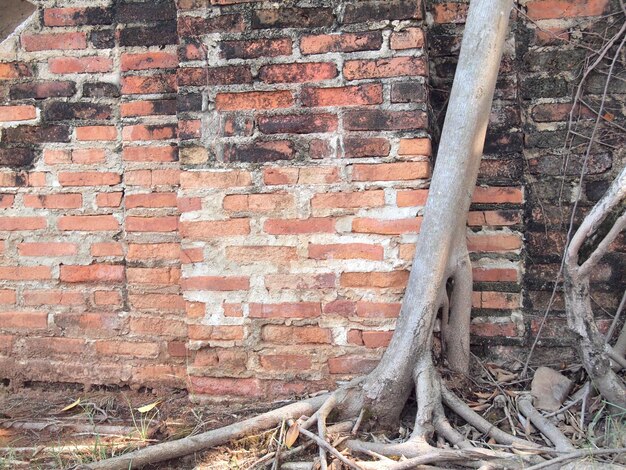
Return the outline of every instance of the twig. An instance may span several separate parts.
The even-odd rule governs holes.
[[[361,409],[361,410],[357,419],[350,433],[354,436],[356,435],[360,427],[362,421],[365,414],[365,409]]]
[[[626,448],[615,448],[611,449],[588,449],[575,451],[570,453],[527,468],[526,470],[540,470],[546,468],[572,460],[592,456],[602,455],[619,454],[626,452]]]
[[[610,342],[618,323],[622,313],[626,304],[626,289],[625,289],[621,300],[610,327],[606,335],[607,342]]]
[[[362,470],[361,467],[356,464],[352,461],[348,459],[333,447],[327,442],[315,434],[305,429],[300,429],[301,434],[314,441],[318,446],[323,447],[329,452],[350,468],[357,470]]]

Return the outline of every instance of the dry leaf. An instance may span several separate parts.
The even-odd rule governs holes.
[[[79,397],[78,399],[69,405],[63,408],[61,411],[62,412],[68,411],[72,409],[80,404],[81,400]]]
[[[158,400],[154,402],[144,406],[137,408],[137,412],[138,411],[141,413],[146,413],[150,411],[156,407],[157,405],[161,403],[161,400]]]
[[[299,427],[300,429],[300,426],[298,422],[294,422],[289,428],[286,434],[285,439],[285,444],[288,449],[291,448],[299,436],[300,432]]]

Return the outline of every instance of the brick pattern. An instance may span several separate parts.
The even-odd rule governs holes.
[[[429,106],[439,110],[453,65],[466,8],[463,3],[436,2],[431,12],[436,23],[426,35],[422,4],[413,0],[323,0],[314,8],[292,0],[276,3],[242,0],[96,0],[80,6],[69,0],[42,0],[38,23],[25,30],[14,48],[0,49],[0,352],[0,379],[79,382],[158,387],[186,387],[196,396],[270,397],[332,387],[334,382],[372,369],[391,337],[415,247],[428,190],[437,125]],[[536,324],[522,316],[522,306],[533,306],[543,291],[522,292],[524,274],[524,254],[542,246],[540,225],[530,223],[529,188],[522,177],[530,171],[550,173],[550,164],[525,150],[547,140],[527,131],[526,114],[539,126],[562,121],[569,111],[565,101],[551,99],[560,82],[544,80],[538,58],[519,87],[512,50],[505,59],[483,165],[468,222],[468,239],[474,265],[473,343],[523,344]],[[553,27],[556,2],[526,1],[529,14]],[[597,14],[602,2],[572,2],[569,16]],[[600,182],[611,164],[604,156],[593,161]],[[537,30],[537,49],[556,40]],[[532,229],[524,244],[522,228]],[[545,88],[529,88],[543,79]],[[428,81],[437,86],[429,97]],[[549,243],[562,241],[555,232]]]
[[[509,43],[515,46],[505,50],[486,146],[488,154],[481,168],[480,182],[494,186],[514,180],[524,186],[523,213],[518,212],[516,226],[524,229],[524,242],[510,238],[501,246],[524,248],[518,257],[510,258],[524,265],[521,281],[511,270],[498,279],[512,284],[497,283],[501,298],[496,300],[487,291],[473,297],[474,308],[487,304],[504,306],[521,290],[524,317],[511,316],[504,310],[474,317],[472,325],[473,343],[486,344],[485,337],[506,337],[496,354],[528,348],[533,340],[551,296],[570,219],[570,207],[581,171],[586,144],[582,140],[574,143],[568,164],[563,171],[565,134],[570,114],[582,117],[577,132],[588,135],[595,116],[591,110],[583,106],[572,110],[572,97],[580,79],[580,71],[587,52],[577,43],[587,41],[601,28],[619,28],[619,21],[606,23],[598,18],[610,11],[619,11],[619,3],[608,0],[589,1],[567,0],[523,0],[519,9],[533,21],[527,21],[518,14],[514,15]],[[434,21],[429,31],[430,80],[434,86],[431,102],[437,113],[444,109],[455,69],[468,2],[437,0],[429,7]],[[590,155],[576,223],[601,196],[616,174],[626,163],[614,149],[594,147]],[[624,242],[619,240],[594,277],[594,299],[600,316],[602,309],[614,312],[624,289]],[[562,347],[570,346],[573,338],[567,333],[562,294],[558,289],[551,309],[552,313],[539,345],[553,347],[552,352],[543,351],[551,359],[562,360],[572,355],[573,350],[564,351]],[[623,89],[612,81],[606,108],[610,118],[623,122]],[[592,75],[584,91],[584,100],[597,108],[605,82],[599,75]],[[474,271],[475,286],[492,285],[496,279],[489,274]],[[481,195],[475,194],[473,207],[487,207],[493,197],[486,192]],[[514,195],[503,188],[489,188],[509,203],[515,203]],[[470,247],[490,247],[490,239],[480,240],[470,237]],[[496,216],[485,211],[482,216],[490,225]],[[563,203],[559,205],[560,190]],[[498,217],[509,217],[502,212]],[[603,136],[611,140],[610,133]]]

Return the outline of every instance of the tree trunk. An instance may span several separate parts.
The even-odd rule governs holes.
[[[397,419],[415,382],[419,411],[416,423],[421,427],[431,420],[434,408],[440,400],[431,353],[432,335],[438,312],[444,310],[442,317],[442,336],[444,349],[450,368],[467,373],[469,361],[469,335],[472,277],[466,242],[466,220],[478,173],[493,96],[513,0],[473,0],[470,4],[460,55],[420,233],[408,283],[400,314],[392,340],[377,368],[367,377],[363,385],[364,405],[370,408],[380,421],[388,423]],[[448,300],[446,289],[449,280],[452,284],[452,292]],[[422,431],[428,432],[427,425]]]

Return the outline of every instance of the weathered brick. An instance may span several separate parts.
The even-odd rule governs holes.
[[[390,154],[391,146],[388,140],[384,138],[349,138],[345,137],[343,142],[344,156],[347,158],[382,157],[386,157]]]
[[[330,289],[335,289],[337,286],[337,278],[335,274],[274,274],[266,275],[264,279],[265,287],[269,290],[291,290],[295,289],[299,291],[307,290]]]
[[[10,98],[15,100],[28,99],[43,99],[57,97],[72,97],[76,92],[76,86],[74,82],[66,81],[40,81],[35,80],[27,82],[13,85],[10,90]]]
[[[26,51],[32,52],[36,51],[57,50],[78,50],[87,48],[87,39],[85,33],[81,32],[70,32],[66,33],[38,34],[23,34],[21,37],[22,44]]]
[[[346,61],[343,68],[343,75],[348,80],[352,80],[393,77],[410,76],[424,76],[427,72],[427,65],[424,59],[419,57],[402,56],[400,57],[368,60],[370,59],[350,60]]]
[[[57,226],[59,230],[66,231],[114,231],[119,229],[119,223],[117,219],[111,215],[85,215],[83,216],[62,216],[57,219]]]
[[[264,225],[264,231],[269,234],[294,234],[317,233],[331,233],[335,232],[335,219],[329,218],[313,218],[300,220],[292,219],[268,219]]]
[[[184,172],[181,176],[181,187],[185,189],[212,188],[227,188],[246,187],[252,184],[251,174],[246,171],[232,170],[226,171],[204,171]]]
[[[268,9],[254,10],[252,17],[252,29],[281,28],[312,28],[328,26],[333,26],[334,18],[331,8],[278,8],[276,9]]]
[[[291,115],[264,115],[259,117],[257,121],[259,130],[265,134],[277,134],[281,133],[300,134],[334,132],[338,126],[338,117],[333,114],[293,114]]]
[[[60,279],[62,282],[75,283],[96,283],[100,282],[104,283],[111,282],[116,283],[123,282],[125,278],[125,267],[120,265],[94,264],[86,266],[81,266],[61,265],[60,270]]]
[[[113,21],[113,12],[111,8],[94,7],[79,8],[46,8],[43,13],[43,21],[46,26],[56,27],[63,26],[103,25],[110,25]]]
[[[285,354],[273,354],[275,355],[266,354],[260,356],[259,359],[261,367],[267,370],[274,371],[294,370],[303,371],[310,369],[312,364],[311,357],[307,355]]]
[[[147,76],[140,75],[126,76],[122,78],[121,89],[122,94],[128,95],[143,94],[169,93],[176,92],[177,89],[176,74],[158,74]]]
[[[126,53],[121,55],[121,71],[159,69],[176,68],[178,65],[178,58],[176,53],[158,51],[153,52],[143,53]]]
[[[250,286],[248,277],[240,276],[198,276],[198,277],[183,278],[181,287],[185,290],[190,291],[233,291],[248,290]]]
[[[24,194],[24,206],[26,207],[52,209],[71,209],[80,208],[82,205],[83,199],[81,194],[67,193],[65,194],[54,194],[46,195]]]
[[[420,179],[428,178],[430,175],[430,164],[427,162],[400,162],[396,163],[366,164],[357,164],[353,165],[352,178],[355,181],[398,181]]]
[[[178,34],[182,36],[201,36],[207,34],[221,32],[242,32],[245,28],[244,18],[239,14],[226,14],[208,18],[188,16],[181,16],[178,22]]]
[[[343,243],[339,244],[331,244],[327,245],[315,244],[309,244],[308,249],[308,254],[309,258],[315,259],[332,260],[337,259],[341,260],[348,259],[365,259],[369,260],[382,261],[384,257],[384,250],[382,246],[362,243]]]
[[[316,88],[310,87],[304,88],[301,92],[301,100],[304,106],[314,107],[335,106],[353,106],[381,104],[383,100],[382,93],[382,86],[379,84],[366,84],[359,86],[354,86],[327,88]]]
[[[418,28],[408,28],[401,31],[393,32],[390,39],[390,47],[395,50],[401,50],[418,48],[422,48],[424,45],[424,34],[422,29]]]
[[[18,105],[16,106],[0,106],[0,122],[23,121],[35,119],[37,115],[37,110],[34,106],[26,105]]]
[[[338,74],[337,66],[333,63],[325,62],[309,62],[307,63],[275,64],[262,66],[259,71],[259,78],[266,83],[299,83],[321,81],[335,78]]]
[[[115,126],[84,126],[82,127],[77,127],[75,130],[76,135],[76,139],[80,141],[111,141],[116,140],[118,136],[118,132]]]
[[[244,265],[260,263],[270,263],[279,265],[288,263],[297,259],[297,251],[295,247],[285,246],[228,246],[226,249],[226,258],[239,264]]]
[[[216,109],[223,111],[248,110],[257,110],[283,108],[293,107],[294,101],[291,91],[259,91],[235,93],[217,93],[215,100]]]
[[[311,200],[311,206],[314,211],[317,209],[340,208],[368,208],[385,206],[385,198],[384,191],[380,190],[369,190],[371,191],[353,192],[346,192],[336,193],[332,192],[315,194]]]
[[[117,173],[107,172],[95,172],[67,172],[59,173],[58,177],[59,183],[63,186],[111,186],[119,184],[121,181],[121,175]]]
[[[122,117],[150,116],[153,115],[175,115],[177,110],[177,101],[172,99],[166,99],[162,100],[143,100],[120,103],[120,112]]]
[[[428,119],[427,114],[423,111],[389,111],[377,109],[360,109],[347,111],[344,115],[344,127],[348,130],[358,131],[403,130],[408,130],[425,129],[428,125]]]
[[[178,216],[146,217],[139,217],[127,216],[125,220],[125,227],[128,232],[176,232],[178,225]]]
[[[351,33],[312,35],[302,37],[300,44],[300,49],[303,54],[317,54],[331,52],[353,52],[369,50],[377,50],[381,48],[382,44],[382,36],[380,32],[364,32],[360,33]]]
[[[313,302],[301,302],[297,303],[262,304],[256,303],[250,304],[250,318],[305,318],[316,317],[321,314],[321,308],[319,303]]]
[[[573,17],[598,16],[602,14],[609,3],[608,0],[533,0],[526,4],[527,13],[530,19],[535,20],[568,18]]]
[[[262,39],[248,40],[224,41],[220,43],[221,55],[227,59],[252,59],[262,57],[274,57],[292,54],[292,42],[290,38],[279,38],[277,39]]]
[[[170,21],[160,22],[153,26],[148,26],[144,25],[136,27],[126,27],[118,31],[119,39],[119,44],[124,47],[143,46],[164,46],[177,44],[178,40],[177,27],[176,21]]]
[[[48,66],[51,73],[58,74],[67,74],[78,73],[82,74],[87,73],[101,73],[110,72],[113,67],[113,63],[112,59],[105,57],[91,56],[93,57],[62,57],[49,59]]]
[[[30,143],[34,144],[39,143],[66,142],[70,142],[70,129],[64,125],[48,125],[37,126],[21,126],[9,128],[3,130],[3,141],[9,143]]]
[[[355,3],[347,4],[345,10],[342,22],[348,24],[374,21],[389,20],[421,19],[421,2],[412,0],[368,0]]]
[[[378,364],[379,360],[365,357],[361,355],[346,355],[340,357],[330,358],[328,361],[328,369],[330,374],[342,374],[355,375],[366,374],[372,370]]]
[[[249,162],[253,163],[260,162],[267,162],[283,160],[292,160],[295,156],[295,151],[294,142],[287,140],[274,140],[272,141],[257,141],[251,144],[230,144],[225,147],[224,152],[224,157],[225,161],[236,162]]]
[[[81,120],[110,120],[112,113],[110,105],[82,102],[70,103],[57,101],[55,102],[49,102],[45,104],[43,112],[44,118],[48,121]]]
[[[179,228],[181,236],[194,240],[210,240],[219,237],[228,237],[240,235],[246,235],[250,233],[250,222],[246,219],[231,219],[233,220],[213,221],[206,221],[190,222],[184,221],[179,224]]]
[[[468,4],[464,3],[448,2],[437,4],[434,5],[433,13],[434,21],[439,24],[444,23],[464,23],[467,16],[468,8]]]

